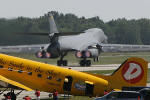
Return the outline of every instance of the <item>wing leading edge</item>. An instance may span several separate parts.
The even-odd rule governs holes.
[[[32,89],[27,87],[28,86],[23,85],[19,83],[9,79],[1,75],[0,76],[0,80],[4,82],[8,83],[14,86],[16,86],[20,88],[24,89],[28,91],[32,91]]]

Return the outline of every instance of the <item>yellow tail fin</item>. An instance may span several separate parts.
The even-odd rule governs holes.
[[[148,62],[141,58],[134,57],[130,57],[132,58],[128,58],[124,63],[122,63],[118,69],[114,71],[112,75],[107,75],[109,76],[104,75],[92,74],[93,75],[103,79],[107,80],[109,85],[108,86],[108,90],[115,89],[122,89],[122,87],[138,86],[146,86],[147,80],[147,74],[148,66]]]
[[[120,89],[125,86],[146,86],[147,80],[147,74],[148,66],[148,62],[141,58],[132,57],[132,58],[127,59],[108,79],[110,88],[111,87],[112,88]]]

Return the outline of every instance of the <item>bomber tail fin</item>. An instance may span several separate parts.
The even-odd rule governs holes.
[[[49,12],[48,15],[50,27],[50,33],[58,33],[58,30],[54,20],[53,16],[51,12]]]

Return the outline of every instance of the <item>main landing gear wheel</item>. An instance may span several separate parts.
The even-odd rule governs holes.
[[[61,55],[60,60],[57,61],[57,65],[60,66],[67,66],[68,64],[67,60],[63,60],[64,56],[68,55],[67,54],[67,52],[65,52],[61,53]]]
[[[57,63],[58,66],[67,66],[68,64],[67,60],[58,60]]]
[[[95,57],[97,58],[94,58],[94,62],[98,62],[99,61],[99,57]]]
[[[80,66],[91,66],[91,60],[81,60],[80,62]]]

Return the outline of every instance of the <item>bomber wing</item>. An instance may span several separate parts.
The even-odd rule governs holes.
[[[31,91],[32,91],[32,89],[27,87],[26,86],[14,81],[7,78],[1,75],[0,76],[0,80],[3,82],[5,82],[12,85],[26,90]],[[1,85],[4,87],[9,87],[11,85],[5,85],[7,84],[3,85],[5,84],[0,84]]]

